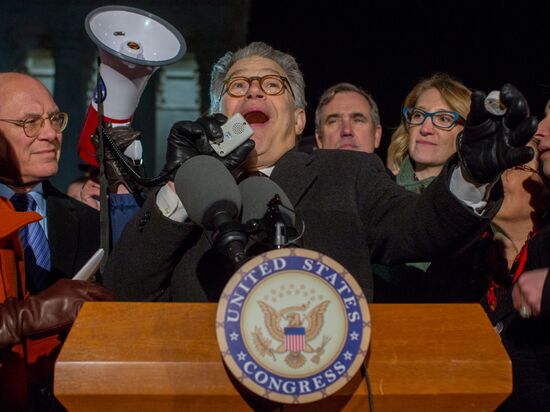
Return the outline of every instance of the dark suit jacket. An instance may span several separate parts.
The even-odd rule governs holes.
[[[385,263],[432,259],[436,255],[449,252],[459,243],[465,242],[482,229],[490,220],[498,208],[498,203],[491,200],[483,217],[479,217],[454,197],[448,190],[451,173],[447,168],[423,195],[417,195],[397,186],[388,175],[379,157],[371,154],[334,150],[319,150],[309,154],[292,151],[283,156],[274,169],[271,177],[287,194],[305,223],[304,248],[315,250],[334,258],[355,276],[370,300],[373,296],[371,262]],[[153,195],[127,226],[109,259],[103,282],[122,300],[217,301],[227,281],[234,271],[227,259],[211,248],[202,230],[192,223],[177,223],[163,216]]]
[[[99,248],[99,213],[94,209],[66,195],[55,188],[48,182],[44,182],[44,195],[47,203],[48,237],[51,252],[52,274],[54,279],[71,278]]]

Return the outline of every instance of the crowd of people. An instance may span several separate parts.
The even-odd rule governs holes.
[[[545,328],[550,309],[547,248],[550,198],[550,113],[538,123],[521,92],[508,83],[499,90],[506,114],[494,115],[486,109],[484,92],[472,91],[448,74],[438,73],[417,83],[403,101],[401,123],[391,137],[386,164],[374,153],[383,138],[378,107],[372,95],[355,84],[339,83],[324,91],[315,112],[315,149],[308,154],[296,148],[306,123],[304,80],[295,58],[259,41],[221,56],[212,69],[210,115],[175,123],[169,133],[163,185],[142,191],[146,201],[140,208],[133,185],[120,167],[108,167],[109,189],[125,203],[123,217],[111,212],[116,242],[102,274],[95,283],[69,280],[99,247],[99,187],[93,175],[76,183],[65,196],[48,181],[57,173],[63,131],[68,120],[41,82],[25,74],[0,73],[0,320],[0,404],[15,410],[63,410],[52,394],[53,361],[82,303],[89,300],[216,302],[235,268],[227,255],[212,247],[208,232],[192,222],[174,187],[174,176],[180,166],[198,154],[216,157],[236,178],[259,171],[281,186],[306,226],[300,245],[332,257],[353,274],[370,302],[481,302],[512,360],[515,388],[500,410],[550,409],[550,340]],[[208,142],[222,136],[221,125],[235,113],[241,113],[255,132],[253,136],[226,157],[218,157]],[[108,156],[112,166],[118,161]]]

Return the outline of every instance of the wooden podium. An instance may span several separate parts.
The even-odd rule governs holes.
[[[216,303],[109,303],[85,303],[69,335],[56,363],[54,393],[69,411],[227,411],[269,409],[260,397],[253,395],[231,377],[225,368],[218,349],[215,333]],[[511,364],[498,336],[478,304],[417,305],[403,304],[370,304],[372,332],[368,358],[368,367],[376,411],[421,411],[494,410],[512,390]],[[284,406],[284,410],[297,411],[368,410],[367,386],[360,372],[343,389],[325,400],[310,404]],[[281,410],[280,405],[271,405],[271,409]]]

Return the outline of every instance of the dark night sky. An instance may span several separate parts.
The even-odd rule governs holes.
[[[308,106],[308,123],[305,134],[313,134],[313,114],[318,98],[324,89],[337,82],[346,81],[358,84],[371,92],[379,105],[384,129],[383,139],[386,146],[391,135],[391,127],[397,126],[402,101],[410,89],[419,79],[440,71],[448,72],[473,89],[491,90],[499,88],[505,82],[511,82],[521,89],[528,99],[534,114],[540,114],[550,94],[550,69],[550,35],[550,1],[534,6],[534,2],[524,1],[505,7],[505,1],[472,1],[409,2],[389,0],[356,2],[344,0],[327,3],[302,2],[282,0],[276,2],[252,1],[249,28],[249,41],[261,40],[296,57],[305,75]],[[412,49],[412,43],[422,46]]]

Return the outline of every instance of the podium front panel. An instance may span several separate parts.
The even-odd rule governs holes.
[[[217,344],[215,330],[216,303],[161,303],[91,302],[84,305],[64,345],[56,364],[54,393],[69,411],[158,411],[252,410],[271,407],[261,398],[252,394],[233,378],[224,365]],[[376,411],[415,410],[430,411],[493,410],[510,394],[512,387],[511,364],[497,334],[480,306],[475,304],[371,304],[372,333],[367,362]],[[284,406],[284,410],[298,411],[339,410],[368,410],[367,385],[359,372],[346,386],[329,398],[310,404]]]

